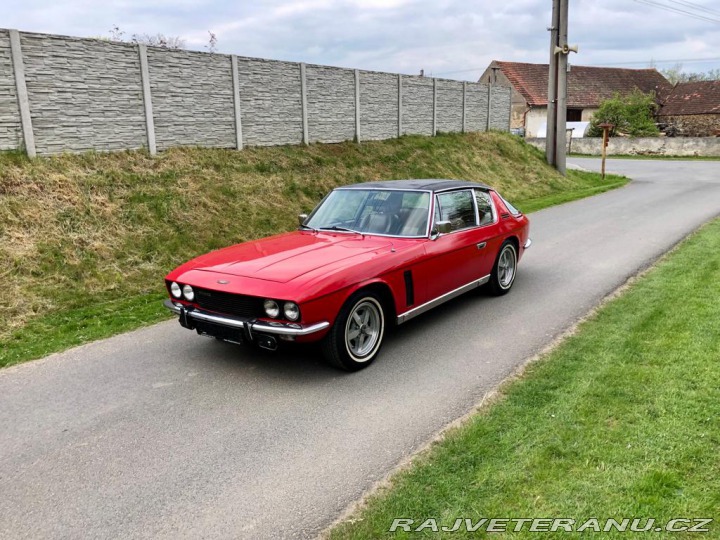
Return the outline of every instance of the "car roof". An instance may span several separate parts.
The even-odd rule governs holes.
[[[491,187],[483,183],[461,180],[439,179],[405,179],[403,180],[395,180],[377,181],[361,183],[344,186],[338,189],[392,189],[409,190],[440,191],[463,188],[472,188],[486,190],[492,189]]]

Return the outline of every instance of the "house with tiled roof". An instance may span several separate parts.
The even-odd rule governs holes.
[[[660,104],[672,89],[672,85],[655,69],[634,69],[578,66],[572,65],[568,71],[567,121],[589,121],[597,110],[601,102],[612,97],[616,92],[622,95],[630,93],[636,88],[645,93],[654,92]],[[479,82],[508,86],[512,87],[512,107],[511,128],[524,128],[527,137],[535,137],[547,118],[548,64],[538,64],[514,62],[493,61],[480,78]]]
[[[715,136],[720,136],[720,80],[679,83],[675,86],[665,100],[658,114],[658,121],[673,127],[679,135],[696,137]]]

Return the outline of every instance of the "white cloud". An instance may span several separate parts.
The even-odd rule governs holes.
[[[65,0],[61,3],[44,0],[4,0],[3,25],[24,30],[83,36],[104,35],[116,24],[129,36],[134,33],[163,34],[182,37],[190,48],[202,49],[207,42],[209,29],[217,35],[220,52],[368,69],[416,73],[422,68],[428,73],[449,73],[450,77],[474,79],[492,59],[538,62],[547,62],[551,0],[516,0],[500,3],[488,0],[273,0],[246,2],[234,0],[120,0],[112,2]],[[572,63],[590,65],[625,63],[631,67],[645,67],[653,59],[662,69],[664,60],[720,57],[720,23],[701,21],[628,0],[572,0],[570,7],[570,42],[580,45],[580,54],[571,56]],[[720,67],[720,60],[706,63],[685,62],[685,70],[704,70]],[[693,0],[715,11],[720,22],[720,9],[715,0]]]

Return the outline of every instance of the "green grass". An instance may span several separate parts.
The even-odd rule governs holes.
[[[574,518],[580,523],[590,518],[654,517],[660,525],[673,518],[714,518],[706,537],[720,538],[720,295],[720,219],[695,234],[616,299],[611,300],[556,349],[527,368],[522,377],[505,385],[498,401],[481,411],[417,459],[414,465],[391,479],[391,485],[370,498],[365,509],[331,531],[331,537],[361,539],[420,537],[420,533],[388,533],[394,518],[415,518],[417,527],[425,518],[435,518],[450,527],[455,518]],[[469,533],[424,534],[428,537],[469,538]],[[527,531],[506,536],[534,536]],[[695,537],[688,533],[672,535],[679,538]],[[622,539],[624,533],[602,534]]]
[[[297,214],[310,211],[326,192],[339,185],[375,179],[422,178],[460,178],[490,183],[525,212],[619,186],[627,180],[574,171],[563,177],[545,163],[543,153],[506,133],[493,133],[403,137],[389,141],[261,148],[249,148],[243,151],[192,148],[172,149],[153,159],[143,151],[65,155],[29,160],[18,152],[0,153],[0,279],[4,288],[0,300],[0,366],[10,365],[168,318],[157,300],[163,296],[163,276],[172,268],[193,257],[213,249],[295,228]]]

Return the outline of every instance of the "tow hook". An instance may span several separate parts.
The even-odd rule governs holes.
[[[266,350],[272,351],[276,351],[278,347],[277,341],[275,337],[267,335],[256,335],[256,341],[259,347]]]

